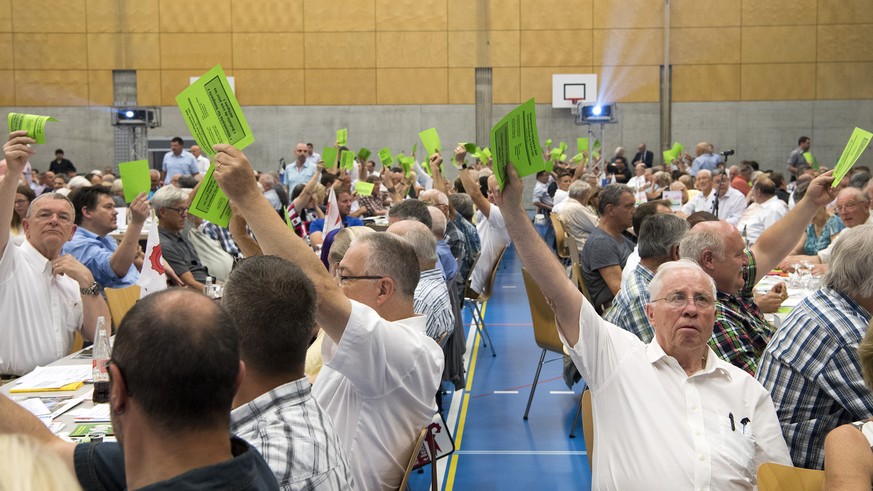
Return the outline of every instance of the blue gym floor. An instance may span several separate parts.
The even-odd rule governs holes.
[[[591,478],[580,420],[574,438],[568,437],[579,400],[581,383],[571,391],[563,382],[561,359],[544,364],[527,422],[522,419],[541,351],[535,344],[530,312],[521,273],[521,263],[513,248],[509,248],[497,275],[493,294],[486,306],[484,316],[497,356],[492,358],[490,347],[484,348],[475,330],[470,328],[471,321],[468,311],[464,311],[467,333],[467,389],[444,395],[444,416],[455,439],[455,454],[438,462],[438,473],[441,490],[591,489]],[[411,484],[413,490],[430,489],[429,469],[423,474],[413,473]],[[545,360],[559,358],[556,354],[548,353]],[[453,389],[446,383],[446,390]]]

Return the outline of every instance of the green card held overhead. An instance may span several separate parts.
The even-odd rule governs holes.
[[[601,142],[599,139],[595,139],[593,146],[593,150],[596,151],[600,150],[601,146]]]
[[[562,152],[560,148],[556,147],[556,148],[551,149],[550,155],[552,161],[556,161],[560,159],[560,154],[561,156]]]
[[[27,131],[27,136],[33,138],[37,144],[43,144],[46,142],[45,135],[45,129],[46,123],[50,121],[57,122],[58,120],[53,117],[18,113],[8,113],[8,124],[9,132],[23,130]]]
[[[436,128],[430,128],[420,132],[419,136],[427,153],[427,158],[422,159],[426,161],[435,153],[439,152],[441,148],[440,140]]]
[[[337,145],[342,146],[347,145],[348,141],[348,130],[346,128],[337,130],[336,135],[336,141]]]
[[[373,153],[369,150],[365,148],[361,148],[358,153],[357,156],[360,160],[366,162],[372,154]]]
[[[389,168],[394,164],[394,160],[391,153],[390,148],[386,147],[379,150],[378,153],[379,158],[382,165]]]
[[[124,199],[126,203],[131,203],[140,193],[144,192],[149,193],[151,185],[148,162],[147,160],[138,160],[136,161],[126,162],[118,164],[120,176],[123,184]]]
[[[545,141],[545,146],[548,147],[553,143],[553,140],[550,138]]]
[[[546,171],[551,172],[553,171],[554,167],[554,161],[550,160],[544,160],[545,168]]]
[[[342,169],[351,170],[354,168],[355,153],[351,151],[347,150],[343,150],[340,155],[340,166]]]
[[[589,140],[586,136],[585,138],[577,138],[577,147],[579,152],[587,152],[589,149]]]
[[[368,196],[372,195],[374,188],[374,183],[370,183],[365,181],[357,181],[354,190],[356,194],[363,196]]]
[[[807,164],[812,164],[815,162],[815,158],[809,151],[803,153],[803,156]]]
[[[664,152],[663,150],[663,155],[664,163],[666,164],[670,164],[674,159],[675,158],[671,150],[665,150]]]
[[[678,158],[684,150],[684,146],[678,142],[674,142],[673,146],[672,146],[671,150],[670,150],[673,156],[673,159]]]
[[[486,160],[491,159],[492,155],[491,151],[489,147],[484,147],[486,148],[481,149],[480,154],[485,157]]]
[[[322,153],[322,159],[325,163],[325,167],[328,168],[333,169],[337,168],[338,149],[333,146],[324,146]]]
[[[493,127],[490,132],[490,143],[494,153],[493,168],[499,187],[503,189],[506,179],[506,167],[511,164],[516,168],[520,178],[546,169],[546,165],[541,152],[536,123],[535,103],[534,99],[530,99],[510,112]]]
[[[409,176],[410,172],[411,173],[414,162],[414,158],[410,157],[406,157],[403,153],[399,153],[396,157],[397,162],[400,163],[404,176]]]
[[[581,152],[573,156],[571,159],[572,162],[577,163],[581,162],[584,158],[584,154]]]
[[[230,144],[240,150],[254,142],[254,137],[235,96],[220,65],[216,65],[178,95],[176,101],[189,130],[202,151],[210,157],[215,155],[214,144]],[[214,165],[210,167],[189,209],[189,213],[217,224],[222,227],[227,227],[231,216],[231,211],[228,198],[213,179]]]
[[[856,127],[853,132],[834,169],[832,187],[836,187],[842,179],[856,162],[867,148],[870,143],[873,133]]]
[[[471,155],[477,152],[478,148],[478,146],[474,143],[461,143],[460,146],[463,146],[467,153],[471,154]]]
[[[561,151],[562,155],[565,152],[568,147],[567,143],[566,143],[562,141],[562,142],[559,143],[559,147]]]
[[[416,154],[417,150],[417,143],[414,143],[412,149],[411,154],[414,156]]]

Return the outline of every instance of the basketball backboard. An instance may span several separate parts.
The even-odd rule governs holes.
[[[593,103],[597,102],[598,93],[597,90],[597,74],[552,74],[553,81],[552,108],[566,108],[575,109],[577,102],[588,103]]]

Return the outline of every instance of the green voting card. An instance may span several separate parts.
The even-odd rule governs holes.
[[[471,155],[477,152],[478,148],[478,146],[474,143],[460,143],[459,145],[464,147],[465,151]]]
[[[586,137],[582,138],[577,138],[577,148],[579,153],[583,152],[587,152],[589,149],[589,139]]]
[[[669,165],[674,159],[675,158],[672,152],[672,150],[664,150],[663,153],[664,163]]]
[[[562,153],[562,150],[558,147],[556,147],[552,149],[550,153],[552,162],[553,161],[555,161],[559,160]]]
[[[378,154],[381,164],[385,167],[389,168],[395,163],[390,150],[387,146],[378,151]]]
[[[8,125],[10,133],[16,131],[23,130],[27,130],[27,136],[33,138],[37,144],[43,144],[46,142],[45,137],[45,126],[48,121],[57,122],[58,120],[53,117],[18,113],[8,113]]]
[[[396,160],[400,163],[404,174],[404,176],[409,176],[412,171],[412,169],[415,159],[412,157],[406,157],[402,152],[396,156]]]
[[[358,153],[357,156],[361,161],[366,162],[371,155],[372,153],[371,151],[365,148],[361,148]]]
[[[834,169],[832,187],[836,187],[842,179],[856,162],[867,148],[870,143],[873,133],[856,127],[853,132]]]
[[[338,146],[343,146],[347,145],[348,135],[348,131],[346,128],[337,130],[336,135],[336,142]]]
[[[552,144],[553,140],[550,138],[545,141],[545,146],[548,147]]]
[[[180,93],[176,98],[176,102],[191,133],[203,152],[212,158],[216,153],[212,145],[221,144],[229,144],[241,150],[254,142],[254,138],[235,96],[220,65],[217,65]],[[214,165],[211,165],[189,209],[189,213],[217,224],[222,227],[227,227],[231,214],[228,198],[213,179]]]
[[[427,153],[427,158],[422,160],[426,160],[435,153],[440,152],[440,140],[437,132],[435,128],[430,128],[420,132],[419,136]]]
[[[340,164],[341,168],[348,170],[353,170],[354,166],[355,153],[351,151],[347,150],[343,150],[340,155]]]
[[[355,185],[355,193],[362,196],[368,196],[372,195],[374,188],[374,183],[370,183],[365,181],[357,181]]]
[[[673,146],[670,150],[672,154],[674,159],[678,158],[684,150],[684,146],[678,142],[674,142]]]
[[[124,199],[126,203],[131,203],[140,193],[144,192],[148,193],[151,189],[151,185],[148,162],[147,160],[138,160],[136,161],[126,162],[118,164],[120,176],[123,184]]]
[[[559,147],[561,151],[562,155],[565,152],[568,147],[567,143],[563,142],[560,142]]]
[[[503,189],[506,178],[506,167],[511,163],[517,170],[520,178],[546,169],[546,164],[542,155],[537,131],[534,99],[530,99],[509,113],[492,128],[490,134],[490,141],[494,156],[493,163],[493,168],[499,187]]]
[[[322,159],[325,163],[325,167],[328,168],[335,169],[337,166],[338,148],[331,146],[325,146],[322,152]]]
[[[573,156],[571,159],[572,162],[577,163],[581,162],[584,158],[584,154],[581,152]]]

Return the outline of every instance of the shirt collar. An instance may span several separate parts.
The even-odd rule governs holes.
[[[46,273],[51,273],[53,268],[50,261],[37,250],[32,245],[29,240],[25,240],[20,247],[20,251],[28,262],[35,266],[35,268],[41,270]]]
[[[723,366],[725,362],[721,361],[716,354],[711,348],[707,347],[707,356],[705,365],[703,369],[689,376],[694,377],[708,375],[713,373],[725,376],[728,380],[732,380],[729,370]],[[650,343],[646,345],[646,355],[651,364],[653,365],[662,360],[666,363],[674,364],[681,369],[675,358],[666,354],[655,337]]]
[[[270,391],[259,396],[253,400],[231,411],[231,416],[232,426],[247,419],[270,412],[271,409],[298,405],[302,404],[311,398],[311,385],[308,378],[304,377],[279,386]]]

